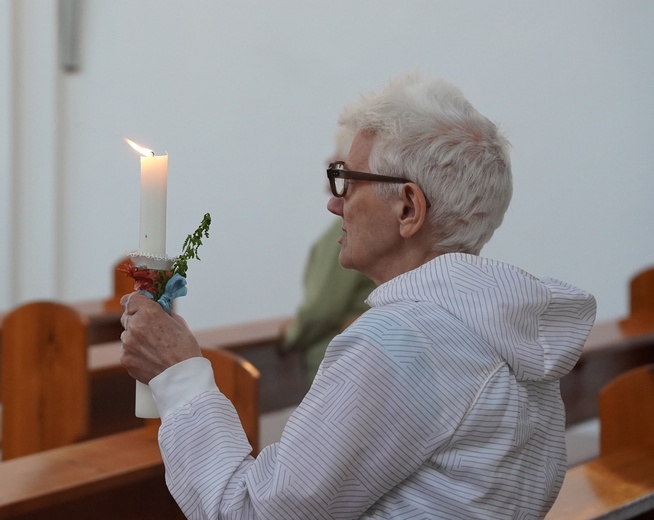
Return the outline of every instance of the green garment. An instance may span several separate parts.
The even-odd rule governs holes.
[[[365,299],[376,286],[371,280],[355,270],[341,268],[338,258],[340,251],[338,239],[342,234],[342,222],[339,218],[323,234],[312,247],[304,273],[304,297],[294,319],[286,330],[281,346],[282,351],[298,350],[302,352],[307,371],[308,383],[312,381],[323,358],[329,342],[345,328],[353,320],[368,309]]]

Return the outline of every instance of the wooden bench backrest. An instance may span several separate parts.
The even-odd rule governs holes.
[[[654,314],[654,266],[635,275],[630,281],[630,316],[645,314]]]
[[[3,419],[2,451],[4,460],[64,445],[81,440],[87,435],[88,421],[87,329],[85,319],[73,309],[63,304],[42,301],[25,304],[15,309],[5,316],[2,326],[2,369],[0,379],[2,389]]]
[[[54,449],[0,463],[0,518],[14,518],[22,520],[74,520],[92,517],[101,520],[120,518],[127,520],[154,518],[161,520],[176,520],[184,518],[167,491],[164,482],[164,469],[157,441],[157,421],[153,421],[148,426]],[[255,454],[258,449],[258,371],[245,360],[227,351],[206,349],[203,353],[211,362],[219,388],[234,404]]]
[[[649,364],[630,370],[619,376],[603,388],[599,397],[600,437],[600,453],[602,457],[621,450],[625,448],[654,446],[654,364]]]

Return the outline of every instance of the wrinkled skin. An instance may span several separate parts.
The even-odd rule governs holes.
[[[175,364],[193,357],[201,357],[200,347],[184,319],[175,313],[168,315],[159,304],[144,296],[137,293],[132,293],[121,298],[121,304],[126,308],[121,318],[121,323],[125,329],[121,336],[123,345],[120,362],[132,377],[146,384],[154,377]]]

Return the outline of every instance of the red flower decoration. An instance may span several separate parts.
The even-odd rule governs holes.
[[[167,282],[176,274],[186,279],[189,258],[194,258],[199,260],[197,253],[199,247],[202,243],[202,237],[208,237],[211,220],[211,215],[207,212],[197,230],[186,238],[183,245],[183,251],[181,255],[174,260],[171,270],[163,270],[151,269],[135,266],[131,260],[120,265],[117,270],[134,279],[136,291],[145,291],[151,294],[155,301],[159,301],[162,295],[165,291]]]
[[[163,270],[150,269],[135,266],[132,262],[125,262],[117,268],[121,272],[135,280],[134,290],[139,291],[145,291],[151,294],[156,301],[159,298],[165,287],[166,281],[172,276],[172,272]]]

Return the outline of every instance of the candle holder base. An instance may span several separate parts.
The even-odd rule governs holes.
[[[135,266],[143,268],[161,270],[170,270],[172,267],[177,257],[170,257],[166,255],[155,255],[138,251],[131,252],[126,252],[126,256],[130,258]]]

